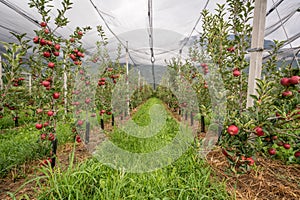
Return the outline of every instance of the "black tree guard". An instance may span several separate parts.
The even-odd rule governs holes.
[[[52,152],[51,163],[51,167],[54,168],[56,163],[56,157],[57,151],[58,141],[56,137],[52,142]]]
[[[19,116],[17,114],[14,118],[15,123],[15,127],[18,127],[19,125],[19,121],[18,120]]]
[[[90,133],[90,122],[87,122],[86,125],[86,129],[85,140],[85,144],[88,144],[89,143]]]
[[[205,119],[203,115],[201,115],[201,121],[200,119],[201,125],[201,132],[205,132]]]
[[[104,121],[102,117],[100,121],[101,123],[101,129],[105,130],[104,129]]]
[[[113,127],[115,122],[114,119],[114,114],[110,115],[112,116],[112,125]]]
[[[193,112],[190,113],[191,122],[191,126],[195,125],[194,124]]]

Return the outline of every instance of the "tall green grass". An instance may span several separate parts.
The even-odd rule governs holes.
[[[4,177],[11,169],[19,166],[26,162],[44,157],[50,154],[51,147],[51,143],[47,141],[43,142],[39,140],[40,136],[40,132],[35,129],[33,125],[30,125],[16,129],[8,130],[4,133],[0,135],[0,177]],[[73,135],[70,126],[65,124],[59,124],[57,128],[57,138],[59,144],[63,144],[68,141],[73,141]]]
[[[84,200],[115,200],[128,199],[141,200],[152,199],[157,200],[180,199],[185,200],[189,199],[193,200],[200,199],[231,199],[225,189],[225,184],[216,181],[209,165],[197,156],[197,153],[191,146],[188,151],[182,155],[179,159],[170,165],[152,172],[142,173],[130,173],[120,170],[115,170],[102,164],[94,158],[86,161],[73,167],[72,162],[73,155],[71,155],[71,162],[69,168],[63,172],[58,168],[53,170],[50,168],[43,168],[42,170],[45,175],[42,177],[37,177],[34,181],[38,181],[38,199],[68,199],[73,200],[77,199]],[[172,130],[176,130],[178,125],[173,119],[169,119],[169,121],[156,139],[151,139],[147,142],[138,143],[138,139],[134,138],[128,138],[117,129],[111,135],[113,141],[123,148],[140,152],[144,152],[154,148],[150,146],[162,139],[161,145],[170,140],[173,136]],[[133,118],[141,123],[147,124],[147,111],[154,103],[159,103],[157,99],[152,99],[143,105]]]

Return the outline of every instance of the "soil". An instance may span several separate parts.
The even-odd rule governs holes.
[[[295,164],[291,165],[286,165],[280,161],[272,160],[265,158],[261,157],[257,157],[256,164],[256,169],[252,170],[248,173],[240,175],[236,175],[227,173],[229,166],[224,155],[223,155],[220,148],[218,148],[208,154],[207,160],[210,165],[220,181],[226,181],[227,191],[238,199],[243,200],[278,200],[300,200],[300,165]]]

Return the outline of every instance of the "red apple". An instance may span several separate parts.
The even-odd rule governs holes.
[[[51,33],[50,32],[48,29],[44,29],[44,33],[47,34]]]
[[[284,91],[283,93],[282,91],[282,95],[285,97],[289,97],[293,95],[292,91]]]
[[[41,140],[45,140],[46,138],[46,134],[44,133],[40,135]]]
[[[45,127],[49,126],[49,122],[44,122],[43,127]]]
[[[239,128],[238,127],[234,125],[230,125],[227,129],[227,132],[231,135],[237,135],[239,131]]]
[[[284,143],[283,146],[285,149],[290,149],[290,144],[286,143]]]
[[[105,110],[101,110],[100,113],[100,115],[102,115],[107,111]]]
[[[281,141],[280,141],[276,144],[279,146],[283,146],[283,142]]]
[[[300,84],[299,83],[300,78],[297,76],[291,76],[293,77],[289,78],[289,84],[294,85]]]
[[[68,55],[70,56],[70,57],[73,61],[76,60],[76,56],[73,54]]]
[[[41,22],[40,25],[42,27],[46,27],[47,25],[47,23],[45,22]]]
[[[253,166],[255,162],[253,158],[250,157],[245,159],[248,161],[248,165],[252,166],[252,164]]]
[[[235,47],[232,46],[232,47],[227,48],[227,51],[232,52],[236,51],[235,50]]]
[[[49,87],[50,86],[50,82],[48,81],[42,81],[42,85],[45,87]]]
[[[47,58],[49,58],[51,55],[51,53],[47,51],[45,52],[43,52],[43,56]]]
[[[205,63],[201,63],[200,65],[203,69],[204,68],[209,66]]]
[[[54,94],[53,92],[53,97],[54,99],[58,99],[60,97],[60,93],[56,92]]]
[[[52,111],[48,111],[47,114],[49,117],[53,116],[54,114],[54,112]]]
[[[273,137],[272,135],[272,140],[277,140],[278,138],[278,136],[274,135]]]
[[[296,158],[300,157],[300,151],[296,151],[294,154],[294,155]]]
[[[53,55],[57,57],[58,55],[59,57],[59,52],[55,51],[54,53],[53,51]]]
[[[82,52],[78,51],[77,54],[78,57],[82,57],[83,53],[82,55]]]
[[[55,67],[55,63],[51,62],[49,62],[48,65],[49,68],[53,69]]]
[[[55,139],[55,135],[52,133],[50,133],[48,137],[48,140],[53,141]]]
[[[241,72],[237,69],[236,68],[233,72],[233,76],[237,77],[241,75]]]
[[[43,128],[43,125],[38,123],[38,124],[35,125],[36,128],[40,130],[41,129]]]
[[[70,40],[68,40],[72,43],[75,42],[75,38],[70,38]]]
[[[79,135],[76,135],[76,142],[80,143],[81,141],[81,139]]]
[[[91,100],[90,98],[86,98],[85,103],[88,104],[92,101]]]
[[[59,44],[55,44],[54,47],[56,50],[60,50],[60,45]]]
[[[270,155],[275,155],[276,153],[276,149],[272,148],[271,147],[268,151]]]
[[[80,126],[82,126],[84,122],[82,120],[78,120],[77,124]]]
[[[263,129],[260,127],[256,127],[255,130],[257,136],[263,136],[264,134]]]
[[[80,31],[79,31],[76,33],[80,36],[82,36],[84,34]]]
[[[33,42],[37,44],[38,42],[39,44],[39,38],[40,37],[36,36],[33,38]]]
[[[289,86],[290,85],[289,80],[289,78],[285,77],[280,80],[281,85],[285,86]]]
[[[53,44],[53,42],[51,41],[47,41],[47,45],[50,46],[54,45]]]
[[[39,44],[43,46],[47,44],[47,41],[42,38],[41,38],[39,42],[41,43]]]

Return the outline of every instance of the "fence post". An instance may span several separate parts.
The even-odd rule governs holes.
[[[260,79],[261,77],[263,51],[264,47],[264,40],[265,24],[266,18],[267,0],[261,0],[259,1],[255,1],[255,6],[253,24],[251,47],[253,50],[250,55],[250,61],[249,76],[248,80],[247,101],[247,108],[252,107],[254,103],[253,102],[253,98],[250,96],[256,94],[256,79]]]

